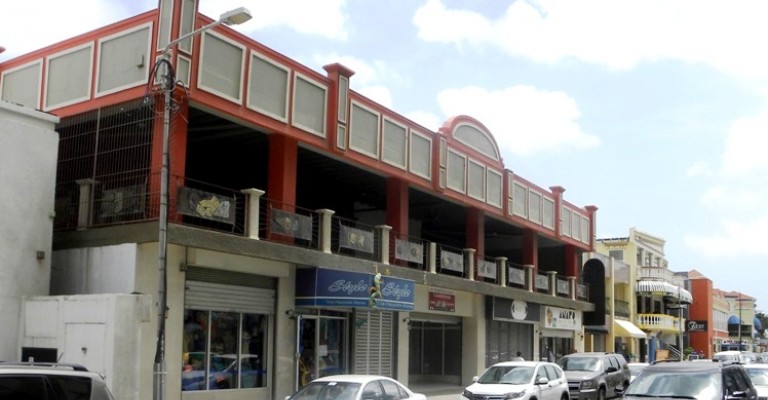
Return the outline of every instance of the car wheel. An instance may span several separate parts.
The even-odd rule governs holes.
[[[601,387],[598,391],[597,400],[606,400],[606,389]]]
[[[569,400],[569,396],[568,393],[563,393],[560,400]]]

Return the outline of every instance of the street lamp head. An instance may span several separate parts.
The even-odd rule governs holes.
[[[219,21],[220,21],[226,25],[239,25],[249,20],[253,17],[250,12],[246,7],[240,7],[221,14]]]

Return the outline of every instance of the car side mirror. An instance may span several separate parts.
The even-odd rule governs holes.
[[[472,381],[476,383],[477,382],[479,381],[479,376],[474,376],[472,379]]]
[[[606,368],[606,372],[609,373],[615,372],[619,370],[615,367],[613,366],[609,366],[611,367]]]
[[[546,377],[541,377],[537,380],[537,384],[540,385],[545,385],[549,383],[549,379]]]

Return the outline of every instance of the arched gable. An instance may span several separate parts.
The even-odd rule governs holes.
[[[497,161],[501,160],[499,148],[495,139],[488,129],[482,123],[471,117],[462,115],[448,119],[443,125],[440,131],[448,135],[456,140],[493,160]]]

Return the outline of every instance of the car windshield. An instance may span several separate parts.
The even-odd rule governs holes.
[[[579,371],[598,372],[603,370],[601,363],[599,358],[589,357],[564,357],[558,362],[564,371]]]
[[[759,386],[768,386],[768,369],[762,368],[745,368],[750,377],[754,385]]]
[[[688,398],[702,400],[709,400],[721,398],[722,390],[721,378],[719,374],[715,373],[703,373],[660,371],[650,371],[646,370],[637,377],[636,377],[627,389],[626,396],[656,397],[669,397]]]
[[[489,368],[478,380],[478,383],[485,384],[527,384],[531,383],[534,371],[534,368],[529,366],[497,366]]]
[[[289,398],[292,400],[351,400],[355,398],[356,394],[360,387],[360,383],[344,382],[311,382],[302,388]]]

